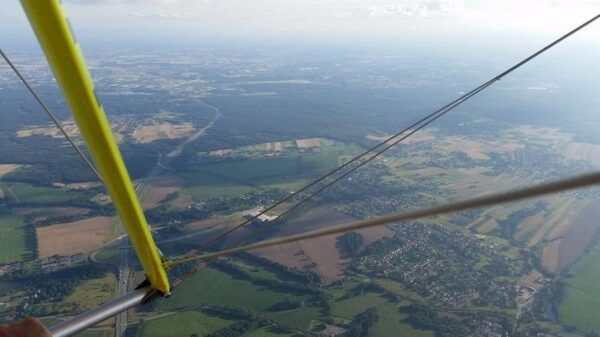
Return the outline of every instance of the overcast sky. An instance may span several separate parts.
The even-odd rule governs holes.
[[[210,35],[217,37],[223,34],[231,36],[249,34],[264,36],[349,37],[365,38],[392,35],[418,35],[429,36],[476,31],[489,32],[560,33],[600,13],[600,0],[553,0],[547,1],[525,0],[351,0],[63,0],[77,34],[112,34],[116,37],[158,36],[184,39],[195,35],[202,36]],[[29,39],[31,34],[18,0],[4,0],[3,9],[0,13],[0,36],[7,44],[19,38]],[[600,36],[600,23],[596,23],[588,33]]]

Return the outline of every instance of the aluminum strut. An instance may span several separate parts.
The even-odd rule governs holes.
[[[149,286],[136,289],[129,293],[121,297],[112,300],[93,308],[81,314],[50,327],[49,329],[53,337],[67,337],[72,336],[89,328],[124,311],[143,303],[148,300],[151,300],[156,291]]]

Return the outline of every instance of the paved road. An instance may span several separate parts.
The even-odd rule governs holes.
[[[129,259],[129,249],[124,247],[127,246],[127,240],[124,238],[119,241],[119,275],[117,287],[117,297],[124,296],[128,291],[128,284],[130,272]],[[115,336],[118,337],[122,336],[127,326],[127,316],[129,312],[125,311],[116,316]]]
[[[213,126],[221,116],[221,112],[219,108],[199,100],[195,100],[209,107],[214,110],[215,114],[214,118],[211,122],[188,138],[173,150],[167,154],[167,158],[172,159],[170,158],[175,158],[180,155],[184,148],[190,143],[205,135],[205,132]],[[159,161],[162,156],[159,156],[158,166],[165,168],[169,166],[164,164]]]
[[[119,261],[118,263],[119,275],[117,287],[117,297],[121,297],[127,293],[129,289],[130,263],[129,264],[130,252],[129,240],[126,234],[120,236],[118,247],[119,251]],[[122,337],[127,326],[127,318],[128,312],[124,311],[116,316],[115,331],[115,337]],[[157,164],[156,164],[152,171],[138,184],[135,187],[136,195],[140,195],[144,188],[146,180],[158,174],[161,170]]]

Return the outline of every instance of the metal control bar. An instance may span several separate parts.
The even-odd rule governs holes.
[[[153,299],[153,294],[157,291],[148,286],[146,286],[135,290],[119,298],[115,299],[93,308],[79,315],[50,327],[49,330],[53,337],[67,337],[72,336],[89,328],[94,326],[99,323],[135,306],[145,302],[143,301]]]

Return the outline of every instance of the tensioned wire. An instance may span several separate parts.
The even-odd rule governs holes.
[[[461,211],[528,199],[541,196],[600,184],[600,172],[594,172],[558,180],[533,186],[504,192],[480,196],[461,201],[448,203],[437,206],[365,220],[334,226],[319,229],[293,235],[261,241],[256,243],[240,246],[198,256],[188,257],[170,261],[168,267],[196,261],[207,261],[227,255],[303,240],[311,239],[344,232],[396,223],[401,221],[416,220]]]
[[[357,165],[314,192],[305,197],[279,215],[277,219],[281,218],[349,175],[396,145],[455,108],[465,102],[485,89],[522,66],[590,24],[599,18],[600,13],[537,51],[481,85],[463,95],[439,109],[433,112],[399,132],[389,137],[340,166],[310,183],[299,190],[285,197],[253,216],[209,241],[204,247],[208,247],[217,242],[222,240],[234,232],[247,225],[262,215],[289,200],[300,193],[315,185],[351,164],[361,159],[382,146],[388,144],[367,159],[358,163]],[[195,250],[184,255],[184,257],[190,257],[199,252]],[[409,133],[401,137],[399,137],[408,131]]]
[[[100,182],[102,182],[102,179],[99,173],[89,159],[85,155],[80,148],[68,134],[60,122],[41,98],[22,75],[20,72],[4,52],[0,48],[0,54],[13,71],[39,104],[56,126],[61,132],[93,173],[97,177]]]

